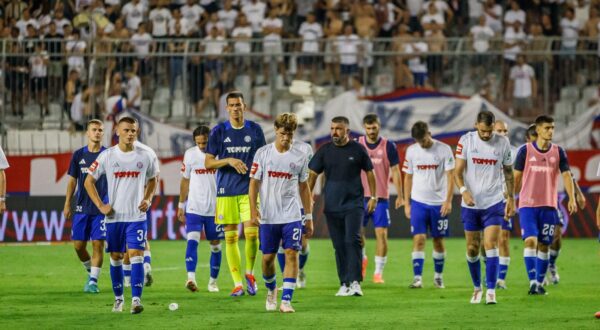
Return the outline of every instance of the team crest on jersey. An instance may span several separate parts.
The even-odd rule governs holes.
[[[142,162],[138,162],[137,165],[137,166],[140,170],[143,166],[143,163]]]
[[[383,156],[383,151],[379,150],[376,152],[376,155],[380,157]]]
[[[292,170],[296,170],[295,169],[297,165],[296,164],[292,162],[292,163],[289,164],[289,166]]]
[[[556,159],[553,155],[552,157],[549,158],[551,159],[549,159],[551,163],[556,163]]]
[[[96,169],[98,165],[98,162],[96,161],[94,161],[88,169],[88,172],[93,173]]]
[[[250,143],[251,141],[251,137],[248,135],[247,134],[244,138],[244,140],[246,143]]]

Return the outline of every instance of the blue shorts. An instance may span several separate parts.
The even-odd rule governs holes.
[[[106,235],[105,216],[101,214],[99,215],[90,215],[82,213],[74,213],[72,220],[71,239],[79,241],[100,240],[106,240]]]
[[[461,217],[465,231],[483,231],[486,227],[496,225],[501,226],[504,221],[505,202],[500,202],[486,209],[473,209],[462,207],[461,212]]]
[[[429,228],[432,238],[449,237],[449,222],[448,217],[441,217],[441,205],[430,205],[411,200],[410,216],[411,232],[412,235],[423,234],[427,234]]]
[[[363,220],[363,226],[367,226],[368,223],[371,218],[373,219],[373,224],[375,228],[380,227],[386,228],[390,226],[391,222],[389,212],[389,203],[387,199],[379,199],[377,203],[374,211],[372,214],[368,214],[367,209],[367,204],[370,198],[365,198],[365,202],[364,206],[365,208],[365,212]]]
[[[144,250],[146,245],[147,231],[147,224],[145,220],[141,221],[129,222],[115,222],[106,224],[107,231],[107,235],[106,244],[107,242],[106,252],[126,252],[127,249]]]
[[[261,224],[259,228],[260,248],[263,254],[272,254],[276,253],[281,245],[285,249],[292,249],[298,251],[301,249],[302,221],[297,221],[285,224]]]
[[[224,239],[224,233],[223,226],[215,224],[215,216],[202,216],[195,214],[187,213],[185,214],[186,222],[186,233],[195,232],[201,232],[204,227],[205,235],[207,240],[220,240]]]
[[[555,208],[549,207],[524,207],[519,209],[519,214],[522,240],[531,237],[537,237],[538,241],[546,245],[548,245],[552,243],[554,235],[555,227],[559,222],[557,211]]]
[[[426,72],[413,72],[413,80],[414,86],[420,87],[424,87],[428,76]]]
[[[511,218],[510,217],[508,221],[503,221],[502,224],[502,230],[508,231],[512,231],[513,227],[513,219]]]

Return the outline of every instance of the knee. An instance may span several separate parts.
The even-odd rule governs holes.
[[[225,240],[226,244],[235,244],[238,242],[238,238],[239,239],[237,230],[233,231],[226,231],[225,234]]]
[[[475,256],[479,254],[480,245],[477,243],[468,243],[467,246],[467,255],[471,256],[471,257]]]
[[[86,250],[86,245],[84,241],[75,241],[74,245],[74,249],[78,252],[82,252]]]
[[[258,239],[258,228],[256,227],[246,227],[248,228],[244,228],[244,233],[245,237],[247,240],[251,240]]]
[[[443,251],[444,249],[444,243],[443,238],[434,238],[433,241],[434,250],[437,251]]]
[[[415,235],[413,238],[413,242],[414,248],[416,248],[418,250],[423,250],[425,246],[425,239],[426,241],[425,235],[419,234],[420,235]]]
[[[524,240],[524,242],[525,248],[536,249],[537,247],[537,238],[535,237],[529,237]]]
[[[201,237],[200,232],[194,231],[192,232],[188,232],[186,236],[188,241],[192,241],[199,242]]]
[[[541,244],[540,242],[537,247],[539,252],[547,253],[549,249],[549,246],[545,244]]]

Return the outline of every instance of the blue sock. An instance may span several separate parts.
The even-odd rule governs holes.
[[[124,277],[123,271],[122,260],[113,260],[111,257],[110,262],[110,273],[113,290],[115,297],[119,297],[123,296],[124,285],[123,284],[123,275]]]
[[[131,282],[132,298],[141,298],[142,294],[142,290],[144,285],[144,268],[143,264],[144,258],[140,256],[130,257],[132,269]]]
[[[525,265],[528,277],[531,283],[531,281],[536,281],[536,249],[525,248],[524,251],[524,257]]]
[[[285,268],[285,253],[284,249],[280,246],[277,253],[277,257],[278,263],[280,267],[282,274]]]
[[[304,251],[300,251],[299,256],[299,270],[303,270],[304,267],[308,259],[310,251],[310,247],[307,242],[306,250]]]
[[[123,272],[125,277],[131,277],[131,264],[123,264],[122,266]]]
[[[443,273],[445,258],[445,253],[443,252],[439,252],[433,251],[433,255],[432,253],[434,264],[434,272],[438,274],[442,274]]]
[[[557,250],[549,249],[549,266],[553,268],[555,267],[556,263],[556,261],[560,253],[560,250]]]
[[[263,280],[264,278],[265,285],[269,291],[272,291],[276,289],[276,277],[275,275],[267,276],[263,275]]]
[[[495,289],[498,276],[499,260],[499,249],[491,249],[486,251],[486,285],[487,289]]]
[[[421,251],[413,251],[412,254],[413,272],[415,277],[418,276],[420,277],[422,275],[424,263],[425,256],[425,252]]]
[[[296,278],[284,278],[283,281],[283,289],[282,296],[281,300],[291,302],[296,285]]]
[[[198,256],[197,250],[199,243],[197,240],[188,238],[187,243],[185,258],[186,268],[187,272],[194,272],[196,271],[197,263],[197,259],[198,261],[197,254]]]
[[[222,252],[220,243],[216,245],[211,245],[210,267],[210,277],[214,279],[216,279],[217,278],[219,274],[222,257]]]
[[[548,253],[546,253],[538,251],[537,256],[537,262],[536,269],[537,281],[540,285],[543,281],[547,271],[549,262],[548,257]]]
[[[498,278],[501,280],[505,280],[507,275],[508,267],[510,263],[510,257],[500,257],[499,260],[499,273]]]
[[[467,261],[469,270],[472,280],[474,287],[479,288],[481,287],[481,274],[480,259],[478,254],[477,256],[473,257],[471,257],[467,256]]]
[[[151,264],[151,252],[149,251],[144,251],[143,263],[147,264]]]

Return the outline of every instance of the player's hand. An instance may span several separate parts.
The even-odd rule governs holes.
[[[582,211],[584,209],[586,204],[586,200],[585,196],[582,195],[584,194],[576,194],[576,200],[577,204]]]
[[[112,216],[110,215],[114,214],[114,211],[111,205],[107,204],[103,204],[98,207],[98,208],[101,213],[107,216]]]
[[[313,221],[311,220],[306,220],[304,224],[304,233],[306,237],[307,238],[311,238],[313,234],[314,229],[313,226]]]
[[[504,217],[505,221],[507,221],[512,217],[514,216],[516,207],[515,208],[515,203],[514,199],[510,198],[508,198],[505,207],[505,213]]]
[[[65,205],[64,210],[63,208],[63,213],[66,220],[71,220],[72,218],[72,211],[70,205]],[[0,211],[1,209],[2,210],[1,206],[0,207]],[[1,214],[1,211],[0,212]]]
[[[473,198],[470,192],[467,189],[462,195],[463,201],[469,206],[475,206],[475,203]]]
[[[242,161],[238,159],[233,158],[229,158],[228,161],[229,166],[233,167],[237,172],[238,173],[244,175],[248,170],[248,169],[245,163]]]
[[[569,199],[568,206],[568,210],[570,215],[571,215],[577,212],[577,202],[573,199]]]
[[[3,200],[1,203],[0,201],[0,215],[2,215],[6,209],[6,204]]]
[[[138,207],[138,211],[139,210],[142,212],[147,212],[151,205],[151,202],[148,200],[143,200]]]
[[[441,207],[440,215],[443,217],[445,217],[449,214],[451,213],[452,209],[452,203],[450,202],[444,202]]]
[[[377,204],[377,200],[373,199],[369,199],[369,200],[367,204],[367,210],[368,214],[372,214],[373,213],[375,209]]]
[[[251,214],[250,224],[255,226],[259,226],[260,224],[261,215],[259,210],[253,210],[252,209]]]
[[[395,202],[395,209],[399,209],[400,207],[404,206],[403,198],[400,197],[402,196],[397,196]]]
[[[183,224],[187,223],[186,222],[185,217],[185,210],[181,208],[178,208],[177,215],[177,220]]]
[[[411,212],[411,207],[410,203],[405,203],[404,206],[404,213],[406,217],[406,218],[410,220],[411,216],[410,218]]]

